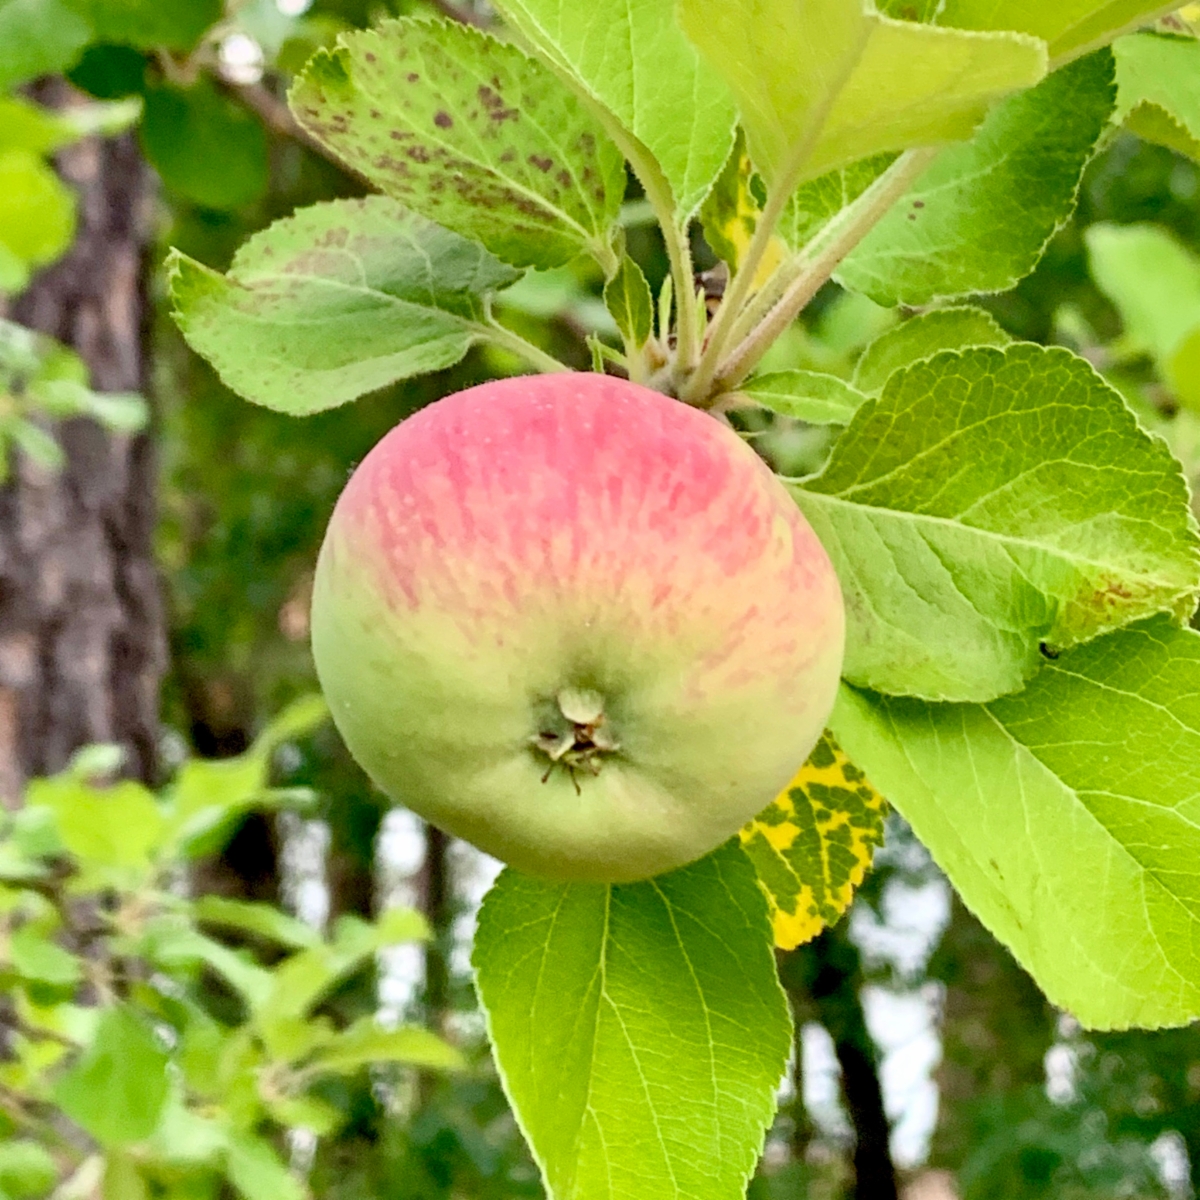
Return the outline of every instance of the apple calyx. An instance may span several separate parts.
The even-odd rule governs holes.
[[[593,776],[599,776],[604,756],[619,751],[620,747],[607,723],[604,697],[593,689],[565,688],[557,693],[554,706],[547,705],[547,720],[542,720],[540,731],[530,739],[530,744],[551,761],[541,782],[545,783],[556,765],[562,765],[567,769],[578,792],[580,787],[574,773],[577,768],[586,770]]]

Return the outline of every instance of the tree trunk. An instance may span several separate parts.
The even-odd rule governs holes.
[[[17,456],[9,485],[0,490],[0,799],[14,805],[27,778],[58,771],[81,745],[110,741],[125,747],[127,773],[149,781],[155,774],[159,686],[165,659],[162,607],[151,547],[155,522],[155,471],[150,437],[116,435],[85,418],[54,428],[68,460],[61,473],[48,472]],[[66,342],[84,358],[97,391],[143,391],[146,387],[147,276],[151,178],[130,135],[111,140],[90,138],[60,153],[58,170],[79,195],[79,236],[66,257],[39,276],[11,308],[12,319]],[[38,100],[56,106],[71,104],[74,93],[57,79],[39,86]]]
[[[841,1071],[842,1090],[854,1132],[853,1162],[855,1182],[852,1194],[855,1200],[898,1200],[898,1186],[889,1144],[890,1130],[879,1079],[876,1049],[868,1031],[859,992],[862,980],[859,952],[841,926],[825,931],[817,940],[780,959],[780,977],[792,997],[798,1022],[813,1014],[825,1027],[832,1038]]]

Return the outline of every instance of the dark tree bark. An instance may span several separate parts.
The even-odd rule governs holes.
[[[0,796],[11,805],[29,777],[57,771],[84,743],[115,742],[127,749],[127,773],[148,780],[155,774],[159,686],[165,659],[162,607],[151,545],[155,521],[155,473],[150,437],[117,435],[81,418],[55,428],[68,462],[60,473],[46,472],[17,456],[11,483],[0,491]],[[79,196],[79,236],[66,257],[40,275],[11,308],[11,318],[72,346],[87,363],[95,390],[145,391],[146,385],[147,269],[151,180],[131,135],[111,140],[91,138],[61,152],[58,169]],[[70,104],[73,93],[59,80],[38,88],[38,99],[54,105]]]
[[[857,949],[841,927],[826,931],[812,943],[781,959],[781,979],[792,996],[798,1020],[817,1018],[830,1033],[841,1070],[843,1094],[855,1135],[853,1158],[855,1183],[852,1195],[857,1200],[898,1200],[898,1185],[889,1146],[890,1128],[884,1107],[875,1046],[868,1031],[860,998],[861,966]]]

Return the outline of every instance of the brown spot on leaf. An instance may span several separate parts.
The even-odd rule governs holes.
[[[405,153],[412,161],[423,164],[430,162],[430,154],[427,148],[419,144],[407,148]]]
[[[406,78],[409,83],[414,83],[418,82],[420,77],[417,72],[411,72],[407,74]]]
[[[553,166],[553,162],[552,158],[531,154],[528,159],[529,163],[543,172],[548,172]]]
[[[434,117],[434,123],[438,128],[447,129],[452,127],[454,123],[452,118],[449,113],[443,110],[439,110]]]

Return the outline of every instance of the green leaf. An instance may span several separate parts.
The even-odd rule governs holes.
[[[1200,410],[1200,260],[1163,228],[1147,224],[1124,226],[1096,223],[1085,232],[1093,280],[1119,310],[1125,329],[1125,349],[1151,353],[1161,376],[1184,405]]]
[[[835,563],[846,601],[848,626],[845,674],[851,683],[893,693],[982,702],[1019,688],[1039,667],[1039,642],[1062,648],[1162,610],[1185,622],[1195,610],[1200,580],[1198,541],[1181,469],[1163,442],[1144,433],[1122,400],[1087,363],[1064,349],[1021,344],[942,353],[893,375],[880,398],[864,404],[838,442],[825,469],[793,492]]]
[[[261,937],[295,949],[303,949],[320,943],[320,936],[315,929],[271,904],[241,901],[213,895],[200,896],[190,904],[191,912],[197,921],[234,929]]]
[[[683,227],[698,208],[726,160],[733,142],[736,117],[733,102],[719,75],[710,70],[678,28],[674,0],[644,0],[636,5],[620,0],[597,0],[583,5],[574,0],[498,0],[497,9],[563,75],[610,113],[655,159],[673,192],[679,226]]]
[[[867,397],[839,377],[813,371],[800,369],[787,369],[756,376],[738,388],[737,395],[782,415],[802,420],[808,423],[846,425]]]
[[[82,979],[81,963],[75,956],[27,923],[11,935],[9,946],[9,957],[15,971],[23,978],[55,986],[71,987]]]
[[[994,102],[1009,91],[1034,85],[1046,72],[1045,46],[1017,34],[973,34],[890,20],[854,0],[814,0],[802,6],[791,0],[758,0],[751,13],[724,0],[679,0],[683,28],[736,95],[752,159],[770,185],[788,187],[875,154],[967,138]]]
[[[165,48],[182,51],[190,50],[205,32],[222,17],[223,0],[64,0],[70,7],[92,25],[95,41],[128,45],[143,49]]]
[[[6,90],[39,77],[63,71],[74,63],[92,36],[90,25],[60,0],[0,0],[0,90]]]
[[[88,135],[98,133],[107,136],[121,132],[139,117],[142,105],[138,98],[111,103],[81,105],[57,111],[44,108],[19,96],[0,96],[0,150],[23,149],[43,156]]]
[[[8,427],[8,433],[14,443],[32,463],[48,471],[57,472],[65,466],[65,453],[53,434],[31,421],[18,419],[11,422]]]
[[[878,394],[895,371],[945,350],[956,350],[976,346],[1004,347],[1013,341],[989,313],[979,308],[965,306],[930,311],[914,317],[886,331],[868,346],[857,363],[853,383],[860,392],[869,395]]]
[[[284,743],[309,736],[329,720],[329,706],[319,691],[299,697],[274,716],[255,741],[253,753],[267,756]]]
[[[515,280],[518,274],[477,245],[405,211],[391,199],[339,200],[308,208],[254,236],[241,247],[225,277],[175,252],[170,260],[171,288],[178,323],[191,347],[210,360],[228,385],[256,403],[297,415],[328,409],[403,378],[451,366],[484,334],[482,296]]]
[[[674,1200],[685,1196],[716,1200],[740,1200],[762,1144],[788,1051],[789,1017],[772,958],[766,905],[747,857],[732,843],[688,868],[646,882],[619,886],[549,883],[506,870],[483,903],[474,953],[477,983],[506,1091],[555,1200]]]
[[[836,215],[860,196],[879,178],[896,159],[896,154],[886,153],[869,157],[826,173],[803,184],[794,191],[787,202],[777,228],[779,236],[794,250],[801,250]]]
[[[633,350],[641,349],[650,340],[653,323],[653,300],[649,285],[639,265],[626,254],[621,259],[618,272],[604,287],[604,301],[628,347]]]
[[[150,868],[153,853],[161,843],[165,821],[155,797],[142,785],[133,781],[123,781],[108,787],[93,787],[81,780],[65,774],[54,778],[32,781],[28,786],[26,802],[31,806],[45,807],[53,811],[63,846],[90,873],[119,885],[141,878]]]
[[[458,22],[388,21],[376,30],[343,35],[336,50],[317,52],[291,91],[291,106],[301,124],[357,171],[399,202],[465,237],[479,241],[501,260],[520,267],[548,268],[562,265],[586,249],[603,262],[611,261],[610,236],[625,190],[624,158],[587,109],[546,66],[515,48]]]
[[[246,207],[264,196],[268,185],[267,137],[261,122],[240,104],[219,90],[206,75],[187,88],[164,83],[150,88],[145,92],[145,107],[140,133],[143,149],[168,188],[194,203],[210,208],[230,210]]]
[[[271,991],[256,1004],[256,1020],[266,1039],[270,1042],[273,1025],[287,1023],[305,1016],[330,988],[382,948],[403,942],[426,939],[429,935],[428,925],[418,911],[398,908],[386,911],[375,924],[370,924],[352,916],[342,916],[336,925],[332,942],[311,947],[291,957],[273,973]]]
[[[16,258],[31,267],[44,266],[58,258],[72,242],[75,229],[75,203],[73,194],[38,155],[28,150],[13,149],[0,151],[0,243]]]
[[[247,953],[236,951],[203,935],[179,914],[164,914],[147,920],[135,948],[138,955],[169,972],[176,973],[202,964],[210,967],[235,989],[251,1008],[264,1002],[273,987],[272,973],[257,965]]]
[[[245,1133],[230,1134],[226,1157],[226,1170],[233,1187],[247,1200],[305,1200],[305,1190],[297,1179],[283,1164],[269,1143]]]
[[[0,1143],[0,1191],[14,1200],[23,1200],[49,1192],[58,1178],[58,1169],[54,1159],[40,1143],[25,1139],[15,1139]]]
[[[833,925],[847,909],[872,860],[874,849],[883,844],[886,802],[826,731],[797,775],[771,805],[740,831],[741,845],[753,864],[770,907],[775,945],[788,951],[814,938],[823,928]]]
[[[55,1100],[67,1115],[105,1147],[123,1146],[143,1140],[153,1132],[168,1095],[167,1056],[141,1018],[128,1006],[120,1003],[102,1010],[94,1039],[78,1063],[60,1079],[54,1090]]]
[[[1036,88],[1008,99],[992,112],[969,143],[944,149],[908,194],[879,223],[840,267],[835,277],[847,287],[864,293],[880,304],[921,306],[940,298],[1007,290],[1034,268],[1052,237],[1074,211],[1080,177],[1110,119],[1115,100],[1112,59],[1105,51],[1054,73]]]
[[[1052,60],[1058,63],[1104,45],[1118,36],[1174,9],[1178,4],[1161,0],[1053,0],[1052,4],[1037,0],[943,0],[937,7],[938,21],[942,25],[975,30],[1016,30],[1039,37],[1048,43]]]
[[[382,1028],[371,1015],[357,1021],[333,1039],[319,1047],[308,1059],[305,1070],[316,1073],[350,1074],[369,1064],[391,1062],[444,1070],[462,1070],[466,1065],[460,1052],[426,1029],[416,1026],[402,1026],[391,1029]]]
[[[1024,692],[982,707],[934,705],[843,690],[832,721],[838,739],[912,825],[972,909],[1036,979],[1051,1000],[1094,1028],[1179,1025],[1200,1016],[1200,738],[1200,635],[1158,618],[1076,649],[1047,664]]]
[[[1113,44],[1118,92],[1116,119],[1147,140],[1165,145],[1200,162],[1200,43],[1193,39],[1140,34],[1123,38]]]

